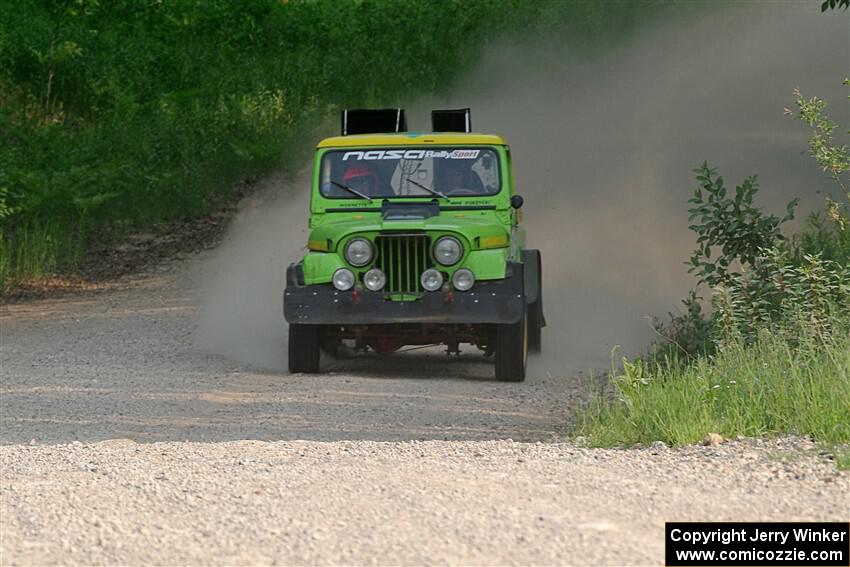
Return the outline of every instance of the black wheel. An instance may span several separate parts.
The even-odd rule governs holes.
[[[526,252],[529,256],[529,260],[533,260],[526,264],[536,270],[536,276],[535,281],[536,288],[535,301],[531,303],[527,306],[528,314],[528,337],[529,351],[533,353],[540,353],[542,350],[542,329],[546,324],[543,313],[542,292],[542,261],[541,254],[536,250],[527,250]]]
[[[338,335],[332,332],[334,328],[330,326],[322,326],[319,332],[320,336],[319,339],[321,352],[322,351],[333,358],[338,358],[341,356],[343,347],[341,339],[338,338]]]
[[[528,347],[530,352],[539,354],[542,350],[542,333],[543,321],[542,308],[538,300],[528,306]]]
[[[528,311],[528,333],[529,351],[533,353],[540,353],[542,350],[542,330],[546,323],[543,313],[542,294],[542,283],[541,264],[538,259],[538,275],[537,280],[538,284],[537,291],[537,299],[527,307]]]
[[[320,337],[320,329],[319,325],[289,324],[288,354],[288,365],[291,373],[315,373],[319,371]]]
[[[509,382],[521,382],[525,380],[527,363],[528,348],[529,344],[528,321],[525,311],[519,321],[512,324],[497,325],[495,357],[495,372],[497,380]]]

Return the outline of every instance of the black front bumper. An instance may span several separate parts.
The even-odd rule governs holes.
[[[385,292],[371,292],[367,290],[340,292],[328,284],[306,286],[298,285],[296,271],[300,266],[290,266],[287,279],[288,284],[283,297],[285,319],[290,323],[303,324],[359,325],[372,324],[415,323],[449,324],[516,323],[521,317],[526,301],[523,291],[522,264],[509,263],[505,280],[477,282],[468,292],[426,292],[417,299],[410,301],[394,301],[385,296]]]

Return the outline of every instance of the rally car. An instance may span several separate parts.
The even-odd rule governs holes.
[[[494,359],[495,377],[502,381],[524,381],[528,352],[539,352],[544,324],[540,251],[526,247],[526,233],[520,224],[523,199],[516,193],[509,145],[498,135],[471,133],[469,109],[432,111],[432,132],[408,132],[403,109],[343,110],[341,135],[324,139],[318,145],[313,168],[307,254],[288,267],[283,298],[284,316],[289,325],[288,363],[291,372],[314,373],[320,371],[320,350],[335,354],[342,348],[388,354],[410,345],[444,344],[448,354],[460,354],[460,343],[472,344]]]

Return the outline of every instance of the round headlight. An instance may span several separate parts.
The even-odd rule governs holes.
[[[440,289],[443,283],[443,277],[441,273],[435,269],[431,268],[424,271],[421,276],[420,281],[424,289],[428,291],[436,291]]]
[[[386,281],[386,277],[382,271],[376,268],[374,268],[366,272],[364,276],[364,286],[371,291],[380,291],[385,285]]]
[[[454,273],[452,277],[452,283],[455,289],[462,291],[467,291],[472,287],[475,281],[474,274],[469,270],[465,268],[461,268]]]
[[[439,239],[434,246],[434,255],[436,260],[441,264],[447,266],[457,263],[460,259],[463,253],[463,248],[460,242],[454,237],[446,236]]]
[[[347,243],[345,250],[345,259],[352,265],[358,267],[364,266],[370,262],[372,258],[372,245],[368,240],[361,238],[354,238]]]
[[[337,290],[344,291],[350,290],[354,285],[355,281],[355,277],[352,271],[345,268],[340,268],[333,274],[332,281],[333,285]]]

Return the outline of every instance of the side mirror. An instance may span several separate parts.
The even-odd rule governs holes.
[[[522,196],[518,195],[513,195],[510,200],[510,202],[511,206],[515,209],[519,209],[523,206],[524,200]]]

